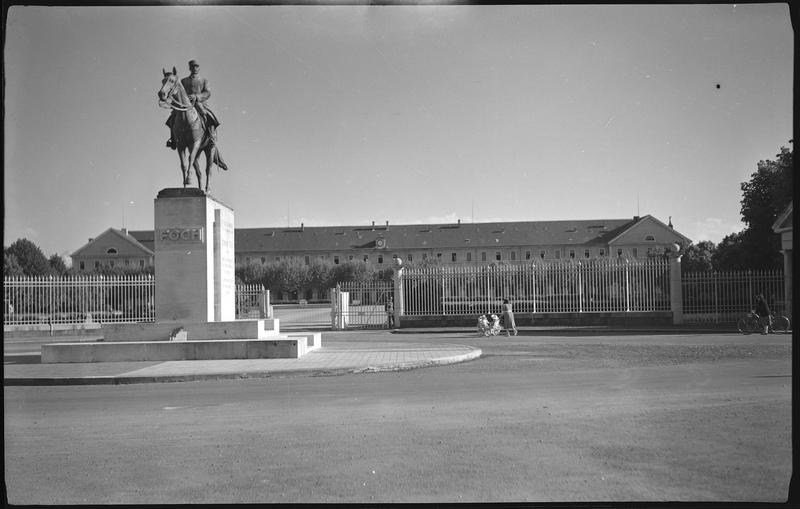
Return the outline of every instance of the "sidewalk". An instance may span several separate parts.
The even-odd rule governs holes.
[[[453,344],[436,345],[417,343],[393,342],[384,340],[351,342],[337,341],[326,345],[323,333],[323,346],[298,359],[249,359],[80,363],[40,364],[37,356],[26,353],[4,355],[4,382],[5,386],[36,385],[80,385],[121,384],[274,377],[304,374],[316,376],[355,373],[401,370],[462,362],[478,358],[483,352],[478,348]]]
[[[120,362],[40,364],[39,346],[31,343],[31,348],[17,353],[4,352],[4,385],[62,385],[121,384],[287,376],[304,374],[314,376],[412,369],[421,367],[449,364],[475,359],[483,355],[480,348],[459,344],[461,339],[473,338],[476,329],[465,327],[442,327],[388,330],[323,332],[323,346],[298,359],[254,359]],[[693,324],[649,327],[591,326],[545,326],[520,328],[520,336],[575,336],[737,333],[729,327],[718,324]],[[95,341],[96,337],[73,338],[57,337],[52,342],[77,341]],[[18,344],[30,341],[19,338],[10,340]],[[37,342],[50,342],[45,338],[39,338]],[[449,334],[456,337],[445,338]]]

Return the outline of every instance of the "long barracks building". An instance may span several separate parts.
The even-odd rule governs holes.
[[[351,226],[235,228],[235,258],[237,264],[260,264],[294,258],[309,264],[316,259],[327,260],[334,264],[350,261],[361,261],[379,266],[389,266],[394,255],[407,262],[435,259],[445,263],[485,263],[617,257],[642,260],[652,253],[662,253],[676,244],[687,246],[692,242],[672,227],[649,215],[627,219],[610,219],[469,223],[391,225],[387,223],[362,226]],[[102,266],[140,266],[153,264],[154,231],[130,231],[110,228],[72,254],[73,266],[83,271]]]

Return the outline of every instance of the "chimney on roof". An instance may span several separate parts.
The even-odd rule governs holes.
[[[375,222],[373,219],[372,224],[372,229],[374,232],[375,226]]]
[[[639,221],[640,217],[640,216],[637,215],[633,217],[634,222],[635,221]]]
[[[390,221],[386,220],[386,230],[390,229],[389,228],[389,222]]]
[[[459,225],[461,224],[461,220],[459,218],[457,221],[458,226]]]
[[[669,216],[669,218],[668,225],[670,229],[673,229],[673,225],[671,220],[671,216]]]
[[[89,237],[88,242],[92,242],[94,239],[95,238],[90,238]]]
[[[128,235],[128,231],[126,227],[125,229],[124,226],[121,230],[123,234],[124,235]]]
[[[301,222],[301,232],[304,231],[304,223]]]

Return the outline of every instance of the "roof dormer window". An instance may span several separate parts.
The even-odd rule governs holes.
[[[647,235],[646,235],[644,240],[647,242],[655,242],[656,240],[654,235],[649,234]]]
[[[113,248],[109,248],[106,252],[108,254],[117,254],[117,250],[116,249],[112,247]]]

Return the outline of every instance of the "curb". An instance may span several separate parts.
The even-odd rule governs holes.
[[[59,377],[5,378],[3,382],[5,386],[59,386],[82,385],[123,385],[149,383],[163,383],[220,380],[253,379],[293,376],[338,376],[348,374],[354,374],[399,371],[458,363],[476,359],[482,356],[482,350],[472,347],[466,347],[471,350],[464,354],[456,355],[448,357],[396,364],[377,365],[364,368],[344,368],[332,370],[316,369],[312,368],[293,370],[269,371],[258,371],[238,373],[212,373],[177,375],[147,376],[98,376],[76,377]]]

